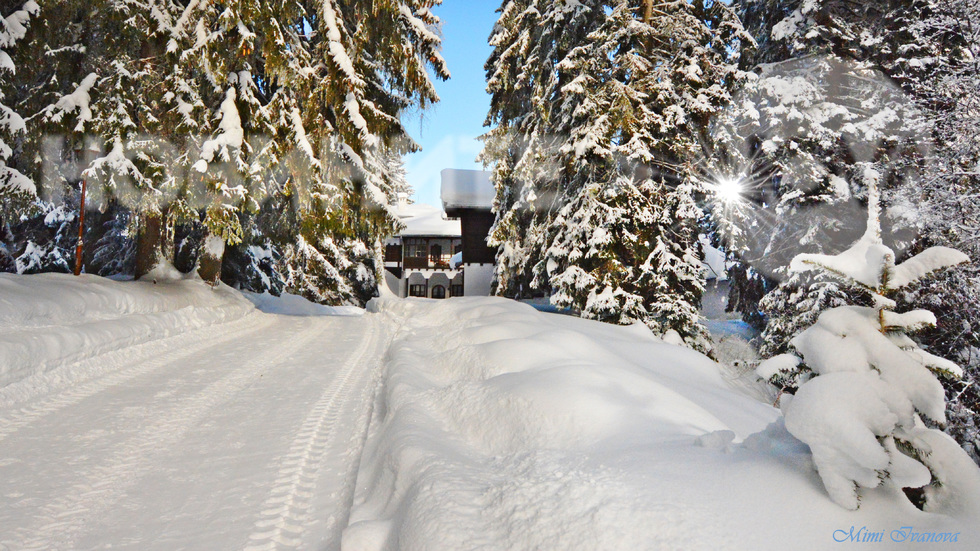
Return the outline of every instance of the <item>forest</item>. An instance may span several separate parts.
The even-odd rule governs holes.
[[[762,357],[783,360],[767,377],[787,394],[804,387],[820,369],[797,338],[835,308],[871,308],[880,315],[926,308],[938,316],[880,328],[903,347],[964,368],[962,373],[936,368],[946,401],[947,430],[980,462],[980,316],[980,7],[973,0],[888,0],[870,3],[827,0],[503,0],[485,66],[491,102],[481,159],[493,174],[496,221],[489,240],[498,249],[495,294],[518,299],[541,297],[581,317],[624,325],[638,322],[706,354],[712,345],[700,311],[706,281],[701,267],[704,239],[728,255],[731,309],[760,332],[757,344]],[[408,191],[402,158],[417,149],[403,120],[439,101],[433,82],[451,75],[442,57],[438,0],[88,0],[0,3],[0,271],[22,273],[82,271],[109,277],[144,277],[165,266],[248,291],[297,294],[326,305],[363,305],[378,293],[383,239],[398,232],[394,197]],[[891,251],[857,263],[879,274],[870,280],[839,259],[860,250]],[[909,260],[928,265],[898,286],[887,279]],[[801,253],[823,269],[793,269]],[[955,249],[974,261],[933,253]]]

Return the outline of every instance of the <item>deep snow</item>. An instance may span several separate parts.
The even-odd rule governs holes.
[[[833,549],[849,530],[884,531],[886,547],[893,531],[909,525],[916,530],[959,533],[957,540],[967,548],[980,542],[970,528],[980,511],[964,510],[960,519],[921,512],[892,490],[867,491],[860,511],[849,512],[831,502],[815,472],[808,448],[786,432],[778,410],[732,389],[719,365],[693,351],[661,342],[641,326],[619,327],[537,312],[532,307],[501,299],[456,299],[438,302],[415,300],[380,300],[372,306],[400,327],[389,353],[382,402],[376,408],[349,527],[344,532],[343,551],[458,549]]]
[[[0,338],[4,343],[0,385],[0,549],[339,549],[346,551],[523,549],[834,549],[851,534],[883,533],[881,548],[920,548],[891,540],[913,531],[958,534],[956,548],[976,548],[980,538],[971,525],[980,515],[968,498],[956,517],[919,512],[893,489],[865,490],[860,510],[850,512],[832,503],[815,472],[809,449],[789,434],[765,389],[699,353],[660,341],[643,326],[619,327],[538,311],[527,305],[496,298],[376,300],[368,311],[319,307],[297,297],[245,296],[224,286],[212,289],[197,279],[175,280],[161,276],[157,282],[116,282],[94,277],[0,275]],[[975,481],[980,474],[970,462],[948,467]]]

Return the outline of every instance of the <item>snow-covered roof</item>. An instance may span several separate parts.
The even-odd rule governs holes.
[[[400,220],[406,228],[400,232],[400,236],[434,236],[457,237],[461,236],[461,225],[459,220],[448,220],[442,210],[431,205],[418,203],[410,204],[400,201],[396,210]]]
[[[446,169],[441,172],[442,181],[441,188],[441,196],[443,207],[446,211],[462,208],[475,208],[488,209],[492,207],[495,194],[494,188],[490,180],[490,173],[485,171],[453,169]]]

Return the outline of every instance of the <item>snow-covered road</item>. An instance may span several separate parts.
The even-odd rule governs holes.
[[[241,319],[102,354],[71,366],[72,380],[59,384],[56,377],[41,391],[0,403],[0,550],[43,549],[336,549],[348,514],[386,338],[377,317],[292,317],[255,312]]]

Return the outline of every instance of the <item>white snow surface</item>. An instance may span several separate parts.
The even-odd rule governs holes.
[[[227,286],[213,289],[199,280],[116,282],[93,277],[0,275],[0,320],[4,373],[0,394],[0,549],[118,549],[147,550],[200,549],[338,549],[341,528],[345,526],[386,340],[377,316],[301,315],[302,301],[262,299],[266,309],[292,313],[288,316],[263,313]],[[40,342],[32,374],[14,383],[24,370],[9,371],[9,343]],[[57,369],[49,370],[43,361],[71,357]],[[116,341],[98,340],[113,333]]]
[[[909,525],[917,530],[956,533],[959,542],[980,542],[965,521],[917,510],[894,488],[878,488],[865,492],[861,509],[853,513],[833,504],[820,482],[807,447],[787,433],[778,410],[738,393],[725,383],[718,364],[689,349],[664,343],[639,326],[616,327],[570,317],[539,313],[529,306],[493,297],[442,300],[378,300],[368,306],[400,326],[388,354],[383,390],[372,421],[350,523],[343,535],[342,551],[515,549],[608,550],[639,549],[832,549],[836,530],[896,530]],[[968,499],[959,512],[976,517],[980,508]],[[951,470],[973,474],[977,467],[960,464]]]
[[[263,312],[273,314],[292,316],[360,316],[365,313],[364,309],[353,306],[328,306],[312,302],[301,296],[286,294],[277,297],[267,293],[260,294],[244,292],[244,296]]]
[[[975,466],[963,454],[937,453],[943,464],[929,464],[945,483],[942,513],[917,511],[891,486],[866,490],[860,510],[851,513],[831,502],[816,473],[809,448],[788,434],[778,410],[731,387],[721,366],[694,351],[662,342],[642,326],[618,327],[540,311],[499,297],[433,300],[377,298],[367,309],[331,309],[291,296],[247,295],[193,278],[175,278],[163,267],[157,280],[121,281],[63,275],[0,276],[0,522],[0,549],[342,549],[346,551],[405,550],[550,549],[830,549],[837,530],[914,530],[957,533],[961,548],[974,548],[980,536],[959,519],[980,518]],[[920,436],[936,451],[956,443],[928,431]],[[923,477],[914,465],[905,465],[904,480]]]
[[[105,352],[245,317],[255,310],[240,294],[225,287],[211,289],[197,280],[169,281],[165,284],[155,284],[152,279],[138,282],[118,282],[90,275],[42,274],[27,276],[0,274],[0,392],[11,392],[10,384],[23,382],[31,376],[39,376],[57,367],[96,356]]]

